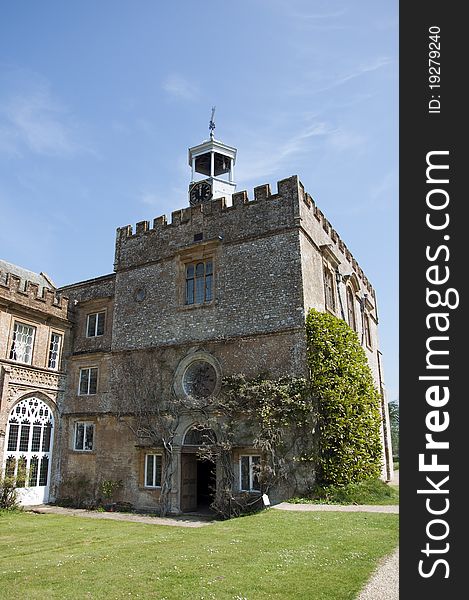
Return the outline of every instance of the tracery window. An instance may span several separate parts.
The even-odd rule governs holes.
[[[213,263],[211,258],[207,260],[186,265],[185,305],[202,304],[211,301],[213,296]]]
[[[16,321],[15,321],[14,326],[12,343],[10,351],[10,359],[27,364],[31,364],[33,347],[36,328],[32,326]]]
[[[17,488],[47,486],[49,477],[50,455],[52,443],[53,417],[51,410],[42,400],[33,397],[21,401],[12,409],[8,422],[6,435],[5,470],[5,475],[16,479]]]

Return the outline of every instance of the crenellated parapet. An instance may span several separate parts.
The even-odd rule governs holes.
[[[4,272],[0,272],[0,300],[25,306],[30,309],[35,310],[63,319],[67,319],[68,305],[68,298],[58,294],[56,290],[43,286],[31,281],[23,279],[14,273]]]
[[[252,199],[245,190],[232,194],[230,205],[223,197],[194,206],[172,211],[170,221],[164,214],[151,221],[139,221],[134,228],[130,225],[118,228],[116,238],[115,271],[168,258],[181,249],[193,245],[196,240],[203,241],[219,238],[226,243],[232,243],[292,228],[303,228],[317,246],[330,243],[354,271],[369,293],[373,294],[372,287],[361,268],[337,233],[316,204],[310,194],[306,193],[300,179],[295,175],[277,182],[277,191],[272,193],[270,185],[266,184],[254,187]]]
[[[309,193],[305,191],[300,182],[300,196],[303,201],[303,207],[306,206],[308,212],[312,214],[315,220],[329,240],[326,243],[330,242],[338,254],[342,256],[356,275],[366,289],[371,295],[375,295],[374,289],[360,266],[350,251],[337,232],[319,208]],[[305,215],[303,210],[302,220],[305,221]]]

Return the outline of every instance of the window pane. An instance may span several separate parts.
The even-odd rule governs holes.
[[[31,363],[33,343],[35,328],[21,323],[15,322],[13,336],[13,340],[10,355],[10,359],[29,364]]]
[[[155,486],[161,486],[162,464],[162,456],[160,455],[156,455],[154,456],[155,468],[155,474],[154,478]]]
[[[16,458],[12,456],[11,456],[7,458],[5,468],[5,476],[8,477],[13,477],[14,475],[16,464]]]
[[[29,442],[30,426],[27,422],[23,422],[21,426],[20,441],[19,447],[19,451],[25,452],[28,451]]]
[[[28,486],[33,487],[37,485],[38,471],[39,464],[39,460],[37,456],[33,456],[30,461],[29,476]]]
[[[49,460],[47,456],[43,456],[41,460],[40,468],[39,481],[38,485],[43,486],[47,485]]]
[[[146,478],[145,485],[149,487],[153,487],[154,465],[154,455],[146,455]]]
[[[37,452],[40,450],[40,446],[42,427],[41,425],[34,425],[32,435],[31,446],[30,450],[33,452]]]
[[[94,425],[92,424],[87,424],[85,427],[85,434],[84,445],[83,449],[86,450],[91,450],[93,449],[93,445]]]
[[[212,297],[212,275],[208,275],[207,274],[206,279],[205,299],[207,301],[211,301]]]
[[[104,333],[105,314],[104,312],[97,314],[97,321],[96,334],[97,336],[105,334]]]
[[[79,394],[85,395],[88,394],[89,374],[89,369],[84,369],[80,370],[80,379]]]
[[[190,279],[186,281],[186,304],[193,304],[194,302],[194,279]]]
[[[84,424],[82,423],[78,423],[76,424],[75,445],[75,449],[80,450],[82,450],[84,446]]]
[[[196,278],[203,277],[204,275],[205,268],[204,267],[204,263],[198,263],[196,267]]]
[[[206,275],[211,275],[213,272],[213,266],[212,261],[207,261],[205,267],[205,271]]]
[[[42,452],[49,452],[50,448],[51,430],[52,428],[50,423],[49,423],[45,425],[44,430],[42,444]]]
[[[195,304],[199,304],[204,302],[204,279],[205,278],[201,277],[196,279],[196,293]]]
[[[18,467],[16,477],[16,484],[18,488],[23,487],[25,487],[26,483],[26,469],[27,463],[26,458],[25,456],[21,456],[18,461]]]
[[[88,393],[91,394],[95,394],[97,391],[97,383],[98,369],[96,368],[91,368],[90,371],[89,389]]]
[[[10,424],[8,442],[7,447],[7,451],[16,451],[17,447],[18,440],[19,426],[18,424]]]
[[[49,352],[49,360],[48,367],[52,369],[58,369],[58,362],[61,343],[61,335],[53,333],[51,337]]]
[[[193,279],[194,277],[194,265],[188,265],[186,271],[186,279]]]
[[[241,459],[241,489],[244,490],[249,490],[249,456],[242,456]]]
[[[88,337],[92,337],[96,335],[96,319],[97,315],[96,314],[95,314],[88,315],[87,335]]]

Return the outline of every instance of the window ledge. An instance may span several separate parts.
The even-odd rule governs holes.
[[[216,300],[211,300],[213,301],[196,304],[188,304],[180,305],[177,310],[184,311],[188,311],[198,309],[206,309],[212,307],[216,304]]]

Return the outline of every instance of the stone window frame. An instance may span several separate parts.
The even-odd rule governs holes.
[[[367,347],[371,350],[373,349],[371,330],[371,326],[370,319],[371,317],[369,313],[365,311],[363,315],[364,338]]]
[[[347,283],[346,288],[347,317],[347,321],[350,327],[356,332],[358,332],[358,324],[356,308],[356,299],[357,291],[352,283]]]
[[[182,250],[178,253],[176,258],[177,264],[177,303],[180,310],[192,310],[212,307],[216,301],[216,294],[218,278],[218,251],[221,241],[218,237],[216,240],[210,240],[192,245]],[[186,294],[187,282],[186,275],[187,267],[192,264],[205,263],[209,261],[212,263],[212,281],[211,298],[206,301],[204,293],[204,302],[187,304],[186,299]]]
[[[256,475],[253,468],[254,464],[261,465],[262,459],[261,455],[259,453],[249,452],[243,452],[239,454],[238,462],[239,474],[239,490],[242,492],[261,493],[261,484],[257,475],[258,489],[253,486]],[[243,487],[243,460],[248,459],[248,475],[249,481],[248,488]],[[253,462],[253,459],[259,459],[256,463]]]
[[[33,365],[33,361],[35,349],[36,336],[37,332],[37,324],[26,319],[13,318],[13,325],[11,328],[8,357],[8,358],[16,363],[20,364],[29,365]],[[13,357],[14,352],[16,353],[15,349],[16,335],[15,329],[17,325],[33,329],[29,360],[27,361],[21,360]]]
[[[89,396],[98,394],[99,384],[99,367],[96,365],[90,365],[88,366],[84,366],[79,368],[78,381],[78,392],[77,392],[79,396]],[[82,372],[86,371],[89,371],[87,388],[87,392],[81,392]],[[96,382],[94,391],[90,391],[91,379],[91,371],[96,369]]]
[[[215,372],[216,378],[215,386],[213,392],[210,397],[199,400],[200,403],[203,404],[212,398],[217,397],[220,392],[222,383],[222,369],[220,363],[216,357],[212,354],[203,350],[195,349],[181,359],[175,371],[173,382],[173,389],[176,396],[181,401],[186,402],[188,399],[184,384],[184,377],[186,372],[194,362],[203,361],[209,363],[213,368]]]
[[[336,255],[331,248],[332,244],[323,244],[320,249],[323,260],[323,277],[324,299],[325,309],[335,315],[337,315],[338,307],[338,292],[339,294],[337,279],[338,268],[341,263],[340,259]],[[328,278],[330,278],[330,290],[328,287]]]
[[[60,367],[61,365],[63,348],[64,336],[64,332],[56,330],[51,329],[49,336],[48,348],[47,361],[47,368],[54,371],[61,371]],[[56,351],[57,355],[55,360],[56,366],[51,366],[52,351],[52,344],[53,336],[58,336],[60,339],[59,347]]]
[[[159,451],[153,451],[149,452],[145,452],[144,456],[143,465],[143,486],[145,489],[156,490],[160,490],[162,484],[163,462],[163,452]],[[148,463],[149,457],[153,457],[153,474],[152,479],[153,485],[149,485],[147,480],[148,478]],[[159,457],[159,465],[157,468],[159,472],[159,482],[158,484],[157,471],[155,470],[156,460]]]
[[[86,320],[85,333],[85,337],[88,339],[92,338],[101,337],[105,334],[106,328],[106,312],[105,308],[104,310],[98,310],[87,314]],[[89,332],[90,328],[90,317],[96,317],[94,329],[94,333],[90,334]],[[99,316],[103,314],[102,332],[98,334],[99,328]]]
[[[334,281],[334,273],[326,263],[323,267],[324,295],[325,301],[325,308],[335,314],[337,306],[336,299],[336,287]]]
[[[73,429],[72,448],[75,452],[81,452],[88,453],[94,451],[96,435],[96,424],[94,421],[84,420],[75,421]],[[79,426],[83,426],[83,430],[82,447],[77,447],[77,435]],[[86,442],[87,438],[86,433],[90,429],[92,433],[91,438],[91,447],[85,447]]]
[[[190,306],[211,303],[213,299],[213,258],[210,257],[185,264],[185,305]],[[199,268],[202,267],[202,272]]]

